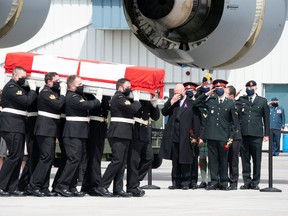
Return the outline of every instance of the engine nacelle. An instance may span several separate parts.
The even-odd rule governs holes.
[[[234,69],[244,67],[253,64],[265,57],[276,45],[282,33],[286,19],[286,0],[123,0],[125,15],[131,29],[138,39],[154,54],[165,61],[175,65],[184,65],[192,67],[211,69]]]
[[[51,0],[2,0],[0,3],[0,48],[15,46],[25,42],[33,37],[41,28],[45,22],[51,5]]]

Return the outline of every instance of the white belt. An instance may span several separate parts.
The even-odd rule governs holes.
[[[149,121],[148,120],[144,120],[140,118],[134,117],[135,122],[137,122],[144,125],[148,125]]]
[[[38,116],[38,113],[36,112],[28,112],[27,117],[31,117]]]
[[[134,119],[127,118],[117,117],[111,117],[111,122],[120,122],[134,124],[135,123]]]
[[[3,107],[2,112],[6,112],[15,114],[25,116],[27,116],[28,112],[26,111],[16,109],[10,108],[4,108]]]
[[[107,118],[102,117],[98,116],[90,116],[90,120],[102,122],[107,122]]]
[[[90,120],[90,118],[89,117],[85,117],[71,116],[66,116],[66,121],[74,121],[89,122]]]
[[[55,119],[60,119],[61,117],[61,115],[57,114],[55,114],[43,111],[38,111],[38,115],[47,117]]]

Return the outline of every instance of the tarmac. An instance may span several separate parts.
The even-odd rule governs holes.
[[[189,215],[219,215],[223,216],[228,215],[239,215],[268,216],[272,215],[276,216],[288,215],[288,153],[280,153],[280,156],[273,157],[273,182],[271,177],[269,185],[268,152],[263,152],[260,188],[270,191],[278,189],[282,192],[267,192],[251,190],[244,190],[222,191],[218,190],[212,191],[208,191],[204,189],[188,190],[169,190],[168,187],[171,183],[171,161],[164,160],[160,168],[152,170],[152,185],[159,186],[161,189],[147,189],[144,197],[120,198],[116,197],[110,198],[85,196],[68,198],[64,197],[35,197],[31,196],[23,197],[0,197],[0,216],[29,216],[47,216],[56,216],[60,215],[79,216],[94,215],[98,216],[111,215],[125,216],[160,215],[184,216]],[[240,171],[239,188],[243,183],[241,173],[241,164],[239,164]],[[52,168],[51,182],[55,174],[56,168]],[[103,162],[103,172],[107,166],[108,162]],[[141,186],[147,185],[147,179],[143,181]],[[199,173],[199,183],[202,181]]]

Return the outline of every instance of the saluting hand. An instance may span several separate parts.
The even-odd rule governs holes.
[[[180,99],[180,94],[175,94],[172,98],[170,102],[171,102],[171,106],[175,103]]]

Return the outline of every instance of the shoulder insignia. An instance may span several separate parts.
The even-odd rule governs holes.
[[[78,95],[74,94],[73,93],[72,97],[76,97]]]
[[[121,95],[119,96],[118,97],[118,98],[122,98],[124,96]]]
[[[80,99],[80,102],[84,102],[85,101],[82,97],[82,99]]]
[[[52,94],[48,97],[52,100],[55,100],[56,99],[55,95]]]
[[[12,84],[8,87],[12,88],[16,85]]]
[[[125,100],[124,103],[126,105],[131,105],[130,101],[129,100]]]
[[[16,93],[16,95],[23,95],[23,94],[22,90],[18,90]]]
[[[44,89],[41,91],[48,91],[48,89]]]
[[[207,118],[208,115],[207,114],[203,114],[203,117],[206,118]]]

